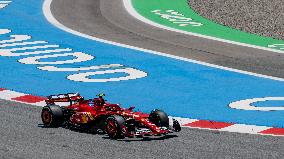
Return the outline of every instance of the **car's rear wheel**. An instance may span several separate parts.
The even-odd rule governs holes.
[[[110,138],[115,139],[120,139],[125,138],[126,129],[125,125],[125,121],[123,117],[118,115],[113,115],[111,116],[106,119],[106,123],[105,130]]]
[[[57,127],[61,126],[64,120],[63,113],[63,112],[60,106],[54,105],[50,106],[47,106],[43,107],[41,115],[42,121],[44,125],[44,126],[49,127]]]
[[[157,126],[162,127],[169,127],[169,120],[168,116],[165,112],[161,110],[156,109],[152,111],[151,112],[149,116],[149,121],[153,123]]]

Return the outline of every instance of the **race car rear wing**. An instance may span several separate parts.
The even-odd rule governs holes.
[[[78,93],[67,93],[65,94],[60,94],[47,96],[47,99],[45,101],[47,105],[53,105],[57,102],[70,102],[70,105],[72,105],[72,103],[77,101],[85,99]]]

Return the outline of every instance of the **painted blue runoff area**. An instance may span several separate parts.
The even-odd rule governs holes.
[[[65,77],[71,74],[75,74],[77,72],[50,72],[37,69],[38,65],[32,65],[22,64],[16,61],[22,58],[36,56],[36,55],[13,57],[4,57],[0,56],[0,87],[35,95],[44,96],[52,94],[70,92],[79,92],[87,98],[91,98],[100,92],[106,93],[108,101],[116,103],[120,103],[124,106],[136,105],[136,110],[148,112],[155,108],[163,109],[171,115],[176,116],[218,121],[260,125],[284,127],[284,111],[272,111],[268,112],[237,110],[229,108],[228,104],[235,101],[252,98],[284,96],[284,83],[282,82],[252,76],[218,69],[164,57],[130,49],[116,46],[94,41],[79,37],[63,31],[55,27],[48,22],[43,15],[42,10],[42,6],[43,0],[15,0],[7,7],[0,11],[0,28],[12,30],[12,33],[0,36],[3,39],[8,39],[8,35],[19,34],[32,35],[32,41],[39,40],[47,41],[51,44],[57,44],[61,46],[60,48],[71,48],[75,51],[83,52],[97,57],[90,61],[71,64],[55,65],[58,67],[74,67],[95,66],[105,64],[123,64],[124,66],[138,69],[148,73],[147,77],[134,80],[116,82],[98,83],[87,83],[70,81]],[[101,75],[97,78],[114,77],[123,75],[120,73],[116,75]],[[51,58],[45,61],[52,61]],[[278,102],[273,102],[276,106]],[[57,57],[55,60],[62,59]]]

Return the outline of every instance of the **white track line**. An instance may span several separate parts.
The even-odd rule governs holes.
[[[235,124],[231,126],[225,128],[219,129],[219,131],[234,132],[242,133],[257,134],[262,131],[266,130],[270,128],[271,128],[273,127],[261,126],[250,125],[240,124]]]
[[[0,91],[0,99],[8,100],[12,100],[12,98],[14,98],[26,95],[26,94],[13,91],[9,90],[3,90],[5,91]]]
[[[68,32],[75,35],[83,37],[89,39],[105,43],[118,46],[132,49],[145,52],[145,53],[149,53],[162,56],[171,58],[179,60],[186,61],[192,63],[198,64],[210,67],[221,69],[234,72],[250,75],[279,81],[284,81],[284,79],[282,78],[275,77],[259,74],[246,71],[220,66],[203,62],[186,58],[176,56],[151,50],[149,50],[132,46],[119,43],[102,39],[98,38],[85,34],[79,32],[71,29],[58,22],[54,17],[51,12],[50,7],[52,0],[45,0],[43,6],[43,11],[44,15],[49,22],[53,25],[64,31]]]

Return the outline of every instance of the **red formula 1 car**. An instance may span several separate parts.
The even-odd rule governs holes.
[[[154,110],[149,114],[138,112],[133,111],[134,107],[126,108],[128,109],[122,108],[117,104],[106,103],[103,97],[105,94],[99,94],[97,98],[86,100],[78,94],[72,93],[66,94],[50,95],[46,101],[47,106],[43,107],[42,111],[41,116],[44,126],[49,127],[57,127],[65,125],[70,125],[78,127],[89,128],[95,128],[100,130],[108,134],[110,138],[116,139],[120,138],[140,136],[138,137],[157,135],[165,135],[174,131],[179,132],[181,128],[177,120],[173,119],[173,124],[170,128],[169,123],[169,119],[166,113],[160,110]],[[55,104],[59,102],[68,102],[68,106],[59,106]]]

